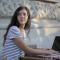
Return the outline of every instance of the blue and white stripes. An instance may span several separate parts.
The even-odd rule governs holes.
[[[7,60],[14,60],[19,57],[23,57],[24,55],[24,51],[20,50],[22,49],[18,47],[14,42],[14,38],[19,37],[23,37],[23,36],[20,31],[18,27],[14,26],[12,26],[9,30],[8,35],[7,33],[7,38],[5,44],[3,48],[2,54],[2,58],[5,57],[7,57]]]

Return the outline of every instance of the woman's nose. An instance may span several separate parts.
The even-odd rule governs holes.
[[[24,15],[21,15],[20,18],[23,19],[24,17]]]
[[[21,13],[21,17],[24,17],[23,13],[22,15]]]

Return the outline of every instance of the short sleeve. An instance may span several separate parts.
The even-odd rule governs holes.
[[[7,38],[10,39],[19,37],[23,37],[18,27],[14,26],[12,26],[9,30],[8,35],[7,33]]]

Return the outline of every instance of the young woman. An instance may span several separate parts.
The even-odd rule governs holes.
[[[30,13],[28,8],[24,6],[21,6],[17,8],[13,16],[12,15],[12,19],[10,23],[7,28],[7,30],[4,36],[4,42],[3,55],[2,53],[3,58],[7,58],[7,60],[15,60],[17,58],[22,57],[26,54],[24,53],[31,54],[39,55],[42,54],[50,54],[53,53],[47,50],[46,50],[42,49],[44,50],[40,49],[34,49],[27,46],[27,43],[26,45],[24,41],[26,36],[25,37],[26,32],[24,31],[28,31],[29,33],[31,22],[30,17]]]

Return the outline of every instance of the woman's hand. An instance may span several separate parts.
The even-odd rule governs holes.
[[[51,49],[47,50],[53,54],[58,54],[59,52]]]
[[[51,49],[42,48],[38,48],[38,50],[43,50],[41,51],[46,52],[45,55],[57,54],[59,54],[59,52]]]

